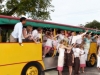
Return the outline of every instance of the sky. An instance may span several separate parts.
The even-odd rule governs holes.
[[[52,20],[51,22],[54,22],[63,24],[67,24],[77,26],[81,24],[85,25],[87,22],[90,22],[94,20],[100,21],[100,0],[52,0],[52,4],[54,7],[55,11],[53,13],[52,11],[50,15]]]

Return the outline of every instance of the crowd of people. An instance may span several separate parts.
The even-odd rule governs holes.
[[[23,26],[26,22],[26,18],[22,17],[24,18],[21,18],[19,23],[16,24],[13,31],[10,36],[10,42],[17,42],[17,38],[20,45],[22,45],[22,41],[25,42],[34,42],[36,43],[41,41],[42,38],[43,48],[43,58],[45,58],[46,54],[48,54],[51,49],[52,49],[56,50],[59,54],[58,59],[58,65],[57,70],[59,71],[59,75],[63,75],[62,74],[64,63],[65,62],[67,63],[64,65],[68,66],[69,70],[69,75],[72,75],[73,66],[72,68],[73,64],[74,66],[74,74],[77,75],[80,73],[80,69],[82,68],[82,72],[84,73],[84,68],[86,67],[86,63],[87,57],[90,47],[91,42],[96,42],[98,46],[97,57],[98,57],[97,64],[98,70],[100,70],[100,46],[99,48],[100,44],[100,36],[95,34],[96,35],[92,35],[92,32],[90,33],[89,34],[87,29],[85,33],[80,32],[80,33],[71,32],[71,31],[66,32],[62,30],[61,29],[60,33],[54,36],[53,33],[53,31],[45,31],[44,33],[42,28],[38,28],[33,30],[33,27],[32,26],[28,26],[25,28],[23,28]],[[43,33],[42,37],[41,34],[41,33]]]
[[[64,63],[65,60],[66,64],[64,65],[67,65],[69,69],[69,75],[73,75],[72,74],[73,64],[74,66],[74,74],[77,75],[79,74],[81,69],[82,69],[82,73],[84,73],[84,68],[86,67],[87,55],[88,55],[91,43],[92,42],[96,42],[98,47],[97,54],[98,59],[97,62],[97,66],[99,71],[100,69],[100,47],[99,49],[100,43],[100,36],[95,34],[96,35],[92,35],[92,32],[90,33],[89,34],[87,29],[85,33],[80,33],[76,34],[75,32],[71,32],[70,34],[68,33],[64,33],[64,31],[60,31],[62,32],[56,36],[58,36],[58,46],[59,44],[58,49],[59,54],[58,61],[58,68],[57,68],[59,72],[59,75],[63,75],[62,74]]]

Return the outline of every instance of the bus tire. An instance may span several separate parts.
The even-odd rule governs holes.
[[[21,75],[45,75],[45,73],[42,69],[39,63],[37,62],[30,62],[32,63],[28,63],[23,69]]]
[[[95,53],[93,53],[93,55],[92,53],[88,62],[87,60],[87,65],[88,67],[92,67],[95,66],[97,58]]]

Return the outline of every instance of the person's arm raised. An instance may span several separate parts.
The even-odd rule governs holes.
[[[84,36],[88,31],[87,29],[86,32],[82,33],[81,36]]]
[[[56,38],[60,35],[58,33],[57,35],[52,38]]]

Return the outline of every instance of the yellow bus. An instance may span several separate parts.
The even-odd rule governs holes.
[[[48,69],[56,68],[57,66],[57,59],[58,55],[54,56],[56,52],[56,50],[52,50],[48,55],[50,56],[43,59],[42,56],[42,42],[38,44],[36,43],[23,43],[24,46],[21,46],[17,43],[9,43],[9,36],[13,29],[14,25],[18,22],[19,22],[19,18],[17,18],[9,16],[0,15],[0,75],[45,75],[44,71]],[[65,30],[65,32],[68,31],[82,32],[86,29],[79,27],[78,27],[67,25],[54,23],[41,21],[37,21],[29,19],[27,19],[27,22],[25,26],[31,25],[32,26],[35,28],[36,27],[40,27],[44,29],[42,30],[48,29],[52,29],[54,33],[55,36],[56,34],[56,32],[60,30]],[[89,59],[89,65],[94,65],[96,61],[96,58],[92,58],[94,56],[92,55],[92,57],[91,57],[91,53],[96,55],[96,50],[94,50],[94,52],[90,49],[91,50],[89,56],[88,61]],[[90,32],[93,31],[93,33],[100,34],[100,32],[95,32],[95,30],[90,30]],[[92,61],[92,64],[91,63],[91,62],[93,59],[94,63]],[[95,48],[94,48],[92,49],[97,49]],[[91,59],[90,61],[90,57]]]

